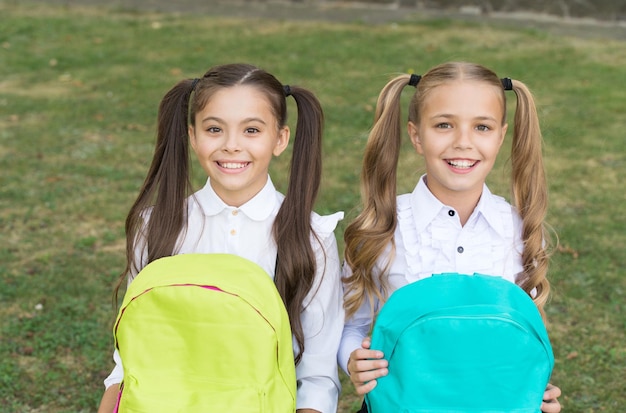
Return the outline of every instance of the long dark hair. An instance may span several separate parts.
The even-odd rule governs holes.
[[[296,86],[285,87],[270,73],[249,64],[228,64],[211,68],[202,78],[182,80],[166,93],[159,105],[157,139],[152,162],[139,194],[126,219],[126,267],[119,280],[115,290],[116,301],[120,287],[130,275],[138,273],[144,262],[149,263],[159,258],[174,255],[177,239],[186,229],[186,199],[193,191],[190,179],[188,124],[194,125],[196,113],[204,108],[216,91],[237,85],[251,85],[264,93],[281,128],[287,123],[286,95],[293,96],[297,104],[298,114],[291,162],[289,183],[284,200],[273,224],[273,234],[279,256],[275,273],[275,283],[287,309],[293,333],[299,349],[296,359],[298,363],[304,350],[304,335],[300,318],[303,308],[303,301],[313,286],[316,270],[315,255],[310,241],[317,238],[311,227],[311,215],[321,180],[321,146],[324,118],[320,103],[313,93],[304,88]],[[147,257],[136,257],[140,239],[147,247]],[[145,222],[145,212],[151,210],[149,221]]]

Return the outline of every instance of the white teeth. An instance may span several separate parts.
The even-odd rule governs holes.
[[[476,162],[475,161],[463,160],[448,160],[448,164],[457,168],[470,168],[474,166]]]
[[[240,163],[229,162],[225,163],[220,163],[219,165],[224,168],[227,169],[239,169],[243,168],[248,164],[246,163]]]

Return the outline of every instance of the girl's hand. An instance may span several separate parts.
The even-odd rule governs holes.
[[[371,341],[370,338],[365,338],[362,343],[362,348],[353,351],[350,355],[347,367],[350,378],[358,395],[363,395],[371,391],[377,385],[376,378],[388,375],[388,362],[383,359],[383,352],[376,350],[370,350]]]
[[[548,384],[543,398],[543,402],[541,406],[541,411],[545,413],[559,413],[561,410],[561,406],[557,398],[561,396],[561,389],[551,384]]]

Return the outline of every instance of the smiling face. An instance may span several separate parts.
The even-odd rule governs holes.
[[[279,125],[266,96],[255,86],[238,85],[219,89],[211,97],[203,109],[196,113],[194,126],[189,126],[189,138],[194,151],[202,167],[210,178],[211,186],[222,200],[229,205],[238,207],[247,202],[261,190],[267,181],[269,166],[272,156],[278,156],[286,149],[289,139],[289,127]]]
[[[492,169],[506,133],[507,125],[503,123],[505,109],[501,90],[485,82],[465,80],[457,80],[442,84],[430,90],[420,107],[419,123],[409,122],[408,129],[411,140],[418,153],[424,157],[427,176],[427,185],[431,192],[444,204],[455,205],[459,199],[471,199],[478,203],[486,177]]]

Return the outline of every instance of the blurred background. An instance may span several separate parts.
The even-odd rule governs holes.
[[[124,266],[124,220],[146,174],[153,150],[157,108],[163,94],[181,79],[198,77],[215,64],[243,61],[262,66],[284,83],[305,85],[316,92],[325,108],[324,177],[316,208],[322,214],[343,210],[347,214],[336,234],[342,250],[342,231],[358,211],[361,159],[378,92],[397,73],[422,73],[434,65],[448,60],[468,60],[486,65],[501,75],[524,81],[535,94],[545,141],[544,152],[550,192],[549,223],[553,229],[552,298],[546,307],[556,363],[552,382],[562,388],[564,412],[626,412],[626,395],[622,378],[626,369],[626,278],[626,193],[623,182],[626,169],[624,134],[626,127],[626,0],[498,1],[323,1],[75,0],[0,0],[0,412],[93,412],[104,390],[102,382],[112,367],[112,326],[117,310],[111,292]],[[399,165],[398,192],[411,192],[424,167],[406,138]],[[505,147],[488,181],[491,191],[508,198],[510,165]],[[340,413],[354,412],[361,403],[344,374]],[[272,179],[284,192],[289,158],[286,153],[272,162]],[[194,170],[194,184],[199,187],[207,179],[200,168]],[[290,102],[290,120],[293,129],[297,108]],[[509,99],[510,117],[516,105]]]

